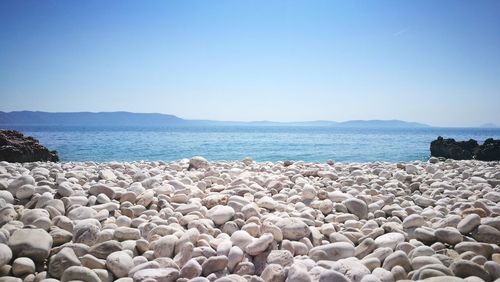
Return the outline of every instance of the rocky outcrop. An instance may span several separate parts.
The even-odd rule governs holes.
[[[500,160],[500,140],[495,140],[491,138],[487,139],[486,139],[484,143],[475,150],[475,159],[481,160],[488,161]]]
[[[47,161],[56,162],[60,160],[56,151],[49,151],[47,148],[40,144],[38,140],[29,136],[25,136],[20,132],[13,130],[0,130],[0,161],[15,162],[24,162]]]
[[[456,141],[453,139],[444,139],[443,137],[439,136],[436,140],[432,141],[430,146],[431,156],[436,157],[441,157],[458,160],[468,160],[473,159],[487,161],[496,161],[500,160],[500,140],[495,140],[491,138],[488,139],[480,146],[477,141],[473,139],[466,141]]]

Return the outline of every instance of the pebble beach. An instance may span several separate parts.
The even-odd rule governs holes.
[[[356,282],[427,281],[500,281],[500,162],[439,160],[435,158],[407,163],[339,163],[332,161],[321,163],[307,163],[299,161],[256,162],[249,158],[233,162],[210,162],[200,156],[173,162],[68,162],[0,163],[0,281],[122,281],[176,281],[180,282],[225,281],[322,281]]]

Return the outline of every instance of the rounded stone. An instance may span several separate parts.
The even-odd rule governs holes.
[[[128,253],[124,251],[119,251],[117,252],[112,253],[107,257],[106,261],[106,265],[107,269],[111,271],[115,277],[119,278],[127,276],[129,271],[134,267],[134,265],[132,257],[130,257]]]
[[[19,277],[30,274],[35,273],[35,263],[30,258],[24,257],[20,257],[16,259],[15,259],[13,263],[12,264],[12,272],[14,275]]]
[[[207,259],[202,265],[202,272],[204,276],[206,276],[212,273],[224,270],[227,267],[228,263],[228,258],[225,256],[212,256]]]
[[[228,221],[231,220],[235,213],[234,209],[233,208],[229,206],[225,206],[217,205],[208,211],[208,218],[209,218],[217,225],[222,225]]]
[[[247,253],[250,255],[255,256],[265,251],[274,240],[273,234],[267,233],[256,239],[251,243],[246,246],[245,251]]]
[[[450,266],[451,271],[457,276],[462,278],[466,278],[470,276],[476,276],[484,280],[485,281],[490,281],[491,279],[489,273],[483,268],[479,265],[469,261],[463,260],[460,260],[453,262]]]
[[[167,235],[157,240],[155,245],[154,248],[154,255],[156,258],[161,257],[167,257],[172,258],[174,253],[175,247],[178,239],[176,236],[172,235]]]
[[[189,168],[192,169],[198,169],[207,168],[209,165],[208,161],[204,158],[200,156],[194,156],[196,157],[192,157],[189,161]]]
[[[351,280],[349,279],[343,274],[337,271],[333,270],[327,270],[320,273],[319,282],[333,282],[331,281],[340,282],[351,282]]]
[[[349,212],[355,215],[360,219],[366,219],[368,213],[368,209],[367,204],[363,201],[359,199],[353,198],[349,198],[343,202]]]
[[[408,272],[412,270],[412,267],[409,259],[406,253],[400,250],[398,250],[388,256],[385,259],[382,266],[385,269],[389,271],[395,266],[398,265],[402,267]]]
[[[197,260],[193,258],[194,259],[191,259],[181,268],[180,273],[180,277],[190,279],[200,276],[202,272],[202,267]]]
[[[286,273],[282,266],[277,264],[268,264],[264,269],[260,277],[265,281],[274,282],[285,281],[286,277]]]
[[[15,257],[27,257],[32,259],[37,262],[41,262],[49,256],[50,251],[52,247],[53,240],[51,236],[45,230],[41,229],[18,229],[10,236],[8,244],[13,253]]]
[[[500,245],[500,231],[497,229],[491,226],[487,225],[479,225],[476,230],[472,233],[472,237],[478,241],[481,242],[493,244]]]
[[[32,197],[35,192],[35,188],[34,186],[30,184],[27,184],[20,187],[16,190],[16,198],[21,199],[28,199]]]
[[[293,240],[299,240],[310,236],[311,232],[309,228],[308,225],[298,218],[283,218],[276,223],[276,226],[281,229],[284,239]]]
[[[481,221],[481,219],[479,215],[475,214],[468,214],[458,223],[457,228],[459,232],[463,234],[467,234],[473,231],[476,227],[480,225]]]
[[[436,237],[437,241],[451,245],[455,245],[463,241],[463,237],[461,233],[455,228],[451,227],[447,227],[445,228],[440,228],[436,229],[434,233]]]
[[[403,234],[395,232],[390,232],[392,233],[387,233],[376,238],[375,241],[377,248],[391,248],[393,251],[397,245],[405,241],[405,238]]]
[[[267,257],[267,263],[270,264],[278,264],[284,267],[291,265],[293,262],[293,256],[291,252],[287,250],[272,250]]]
[[[114,252],[121,251],[122,249],[121,245],[118,241],[114,240],[110,240],[108,241],[107,241],[96,244],[89,249],[89,253],[97,258],[101,259],[105,259],[109,256],[108,255]]]
[[[65,270],[61,278],[61,282],[77,281],[94,282],[101,282],[100,278],[99,277],[95,272],[88,268],[80,266],[71,266]]]
[[[407,229],[420,227],[424,225],[425,224],[425,220],[422,215],[416,214],[412,214],[410,215],[404,219],[402,225],[404,229]]]
[[[48,273],[53,277],[57,278],[61,278],[63,274],[66,269],[72,266],[78,266],[82,265],[72,248],[65,247],[56,254],[50,257]]]
[[[305,200],[313,200],[316,196],[316,192],[315,187],[309,184],[305,184],[302,190],[302,198]]]
[[[6,245],[2,243],[0,243],[0,267],[1,267],[7,264],[11,261],[13,255],[11,249]]]
[[[115,239],[118,241],[135,240],[137,240],[141,238],[140,232],[138,229],[126,227],[119,227],[115,229],[113,234]]]
[[[324,260],[330,260],[335,261],[340,259],[354,256],[355,248],[351,244],[344,242],[339,242],[335,243],[332,243],[314,247],[309,251],[309,258],[315,261]]]

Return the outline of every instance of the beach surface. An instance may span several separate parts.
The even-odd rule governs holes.
[[[184,281],[330,281],[357,282],[415,280],[438,281],[500,281],[500,162],[439,160],[435,158],[407,163],[337,163],[333,161],[322,163],[306,163],[298,161],[256,162],[249,158],[234,162],[209,162],[200,156],[173,162],[126,162],[0,163],[0,281]]]

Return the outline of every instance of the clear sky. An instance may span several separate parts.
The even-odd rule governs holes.
[[[0,4],[0,110],[85,111],[104,111],[161,112],[194,119],[299,121],[312,120],[395,119],[422,122],[440,126],[473,126],[488,122],[500,124],[500,1],[417,0],[413,1],[205,1],[32,1],[2,0]]]

